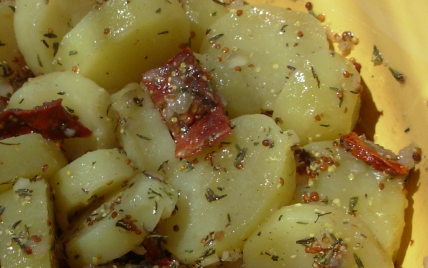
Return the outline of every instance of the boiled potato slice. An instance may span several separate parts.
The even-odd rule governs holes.
[[[281,267],[380,267],[394,267],[393,262],[383,250],[370,230],[362,221],[347,214],[335,206],[296,204],[281,209],[272,214],[261,227],[253,233],[246,243],[244,249],[244,267],[249,268],[268,267],[272,268]]]
[[[56,65],[59,70],[71,70],[74,66],[80,74],[91,79],[111,93],[117,91],[130,82],[137,82],[141,80],[141,74],[150,69],[161,66],[169,59],[179,52],[182,45],[189,43],[190,29],[188,20],[178,0],[141,0],[137,1],[121,0],[110,0],[102,4],[98,9],[94,9],[63,37],[55,59],[60,65]]]
[[[17,0],[16,4],[15,25],[16,37],[20,50],[24,56],[31,70],[36,74],[53,72],[56,68],[54,58],[57,52],[59,44],[64,36],[97,4],[98,0],[34,0],[30,1],[22,0]]]
[[[50,183],[54,190],[55,196],[55,201],[54,203],[57,214],[66,213],[69,219],[76,213],[80,211],[99,198],[106,196],[119,190],[124,182],[135,176],[138,171],[134,168],[125,153],[117,149],[103,149],[90,152],[77,159],[54,174],[51,179]],[[62,230],[66,230],[67,226],[60,226]]]
[[[43,180],[30,181],[29,179],[20,178],[16,183],[13,188],[6,192],[0,194],[1,217],[0,230],[0,258],[2,267],[56,267],[57,260],[53,255],[55,230],[53,230],[54,222],[53,208],[48,184]]]
[[[290,198],[295,187],[295,167],[287,134],[281,132],[272,119],[264,115],[246,115],[232,120],[232,136],[223,140],[220,144],[205,149],[194,159],[185,160],[175,169],[175,173],[167,179],[180,193],[175,214],[161,223],[157,232],[168,237],[165,247],[183,263],[193,263],[206,264],[210,258],[222,256],[222,252],[242,248],[245,239],[253,232],[260,222],[273,211],[290,202]]]
[[[241,71],[247,79],[248,84],[259,92],[258,96],[261,100],[263,109],[268,110],[273,110],[276,97],[282,90],[292,67],[303,61],[305,56],[315,51],[328,49],[328,44],[325,32],[319,21],[309,14],[302,13],[268,5],[252,6],[247,5],[241,8],[242,14],[234,10],[219,19],[211,26],[211,30],[204,40],[201,47],[201,53],[210,55],[213,59],[221,59],[224,64],[229,67],[231,71]]]
[[[371,166],[356,158],[339,146],[334,146],[331,141],[311,143],[303,147],[311,158],[309,169],[317,174],[316,179],[308,179],[308,175],[304,174],[298,176],[297,187],[295,194],[295,202],[302,202],[302,196],[314,192],[318,193],[319,199],[324,202],[331,203],[350,213],[354,210],[357,218],[365,222],[371,229],[390,257],[394,257],[399,248],[404,226],[404,211],[407,206],[407,200],[403,191],[403,177],[395,177],[389,176],[382,172],[374,170]],[[335,162],[339,164],[330,164]]]
[[[22,70],[29,71],[25,68],[26,64],[18,48],[14,28],[14,15],[15,1],[11,0],[9,1],[0,1],[0,77],[0,96],[8,97],[7,96],[13,93],[13,87],[9,84],[22,83],[19,80]],[[4,105],[0,104],[0,111]]]
[[[113,107],[118,113],[120,118],[119,122],[118,133],[119,141],[129,157],[140,170],[157,170],[168,174],[168,167],[176,165],[178,161],[175,157],[175,144],[166,125],[162,119],[159,111],[155,109],[149,93],[142,89],[139,84],[133,83],[128,85],[123,89],[112,96]]]
[[[279,95],[274,106],[274,111],[273,116],[283,130],[293,129],[299,137],[302,145],[312,141],[332,140],[337,138],[339,134],[343,134],[348,133],[353,130],[357,122],[361,105],[360,90],[360,75],[349,60],[334,52],[330,51],[319,51],[309,55],[305,61],[295,67],[285,85],[283,90]]]
[[[31,79],[11,97],[7,109],[15,108],[26,109],[31,109],[36,106],[42,105],[43,103],[58,99],[63,99],[62,105],[71,113],[78,116],[81,123],[93,132],[90,138],[72,138],[63,141],[62,148],[65,155],[69,160],[73,160],[89,151],[106,148],[113,148],[117,146],[117,142],[114,136],[116,121],[116,113],[110,109],[111,104],[109,95],[106,91],[90,80],[80,75],[70,72],[56,72]]]
[[[230,4],[230,1],[225,1],[226,4],[224,5],[217,3],[211,0],[182,0],[182,4],[187,16],[190,21],[190,27],[192,32],[191,47],[192,51],[199,51],[202,41],[205,36],[209,30],[212,24],[219,18],[224,15],[229,13],[228,4]]]
[[[229,118],[234,118],[242,115],[251,114],[257,114],[262,112],[261,102],[255,88],[249,87],[245,80],[244,75],[240,72],[231,71],[230,69],[220,62],[214,60],[208,55],[195,54],[200,64],[212,77],[210,81],[213,86],[215,91],[217,92],[225,99],[226,103],[225,111]]]
[[[84,265],[105,263],[117,258],[130,251],[143,242],[145,235],[153,230],[160,220],[170,216],[174,209],[177,199],[177,192],[169,185],[156,179],[149,178],[144,174],[140,174],[135,177],[124,187],[122,192],[115,195],[105,204],[89,215],[89,217],[83,217],[82,220],[72,223],[75,227],[62,238],[65,243],[65,251],[68,257],[68,262],[71,267],[84,267]]]
[[[11,183],[15,180],[21,177],[30,178],[42,177],[47,179],[49,178],[68,163],[66,159],[58,147],[53,142],[45,140],[40,134],[29,134],[1,140],[0,145],[0,184],[7,183]]]

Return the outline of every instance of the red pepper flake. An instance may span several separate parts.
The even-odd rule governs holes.
[[[365,142],[365,140],[359,137],[356,133],[352,132],[346,135],[340,135],[340,140],[342,145],[347,149],[351,151],[352,155],[370,165],[376,170],[384,172],[389,175],[393,176],[406,175],[409,173],[409,169],[401,164],[387,158],[383,156]]]
[[[42,172],[44,172],[48,169],[49,165],[45,164],[42,166]]]
[[[35,243],[41,242],[42,239],[38,236],[36,235],[34,235],[31,237],[33,242],[37,242]]]
[[[0,114],[0,140],[12,137],[33,133],[40,133],[45,139],[52,140],[57,140],[78,137],[87,137],[91,136],[92,132],[84,126],[78,122],[77,116],[69,114],[65,108],[61,105],[63,99],[59,99],[51,102],[46,102],[41,106],[37,106],[30,110],[11,109],[5,111]]]
[[[209,73],[202,69],[199,65],[192,51],[187,48],[182,51],[169,61],[163,67],[146,72],[143,76],[142,82],[146,85],[151,95],[151,99],[163,118],[176,143],[175,154],[176,158],[188,158],[200,152],[203,148],[212,146],[217,142],[231,135],[230,121],[224,113],[223,108],[222,98],[213,91],[210,84],[211,77]],[[192,100],[185,111],[179,111],[175,110],[171,103],[175,104],[179,103],[178,99],[190,94]],[[179,80],[176,85],[170,82],[175,80]]]
[[[179,231],[179,226],[178,225],[174,225],[173,228],[174,231],[177,232]]]
[[[114,219],[118,216],[118,212],[114,211],[113,211],[111,215],[111,218]]]
[[[412,157],[415,162],[417,162],[417,163],[421,161],[421,158],[422,152],[421,148],[416,147],[413,152]]]
[[[349,78],[350,77],[350,73],[349,72],[345,70],[344,72],[343,70],[343,75],[345,78]]]
[[[25,253],[29,255],[32,254],[32,249],[29,247],[25,247]]]
[[[270,146],[270,141],[268,139],[264,139],[262,142],[262,145],[265,146]]]
[[[241,16],[243,13],[243,11],[241,10],[237,10],[236,14],[237,16]]]
[[[0,96],[0,100],[2,101],[5,106],[9,103],[9,98],[2,96]]]
[[[311,192],[310,196],[312,201],[319,201],[319,194],[316,192]]]

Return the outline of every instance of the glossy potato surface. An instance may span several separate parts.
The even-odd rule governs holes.
[[[333,206],[301,204],[284,207],[273,214],[249,238],[244,247],[244,267],[252,268],[267,267],[317,267],[314,265],[326,265],[326,267],[374,267],[391,268],[395,266],[389,257],[383,250],[370,230],[362,221],[346,214],[338,208]],[[323,253],[311,249],[322,248]]]
[[[335,52],[325,50],[309,54],[305,60],[295,66],[277,99],[275,103],[273,117],[279,122],[279,126],[284,130],[292,129],[296,132],[300,139],[302,145],[312,141],[332,140],[337,138],[339,134],[347,134],[353,130],[358,120],[361,103],[360,90],[360,75],[349,60]]]
[[[0,205],[2,209],[0,228],[0,258],[2,267],[16,267],[20,268],[33,267],[57,267],[57,260],[54,256],[55,245],[54,238],[55,233],[53,208],[49,186],[45,180],[36,180],[31,181],[25,178],[20,178],[15,184],[13,188],[5,192],[0,195]]]
[[[274,210],[290,202],[290,198],[293,192],[295,183],[295,170],[287,134],[281,132],[272,119],[262,115],[246,115],[232,120],[233,130],[232,136],[215,145],[211,148],[207,148],[194,159],[183,160],[175,169],[175,173],[168,178],[168,182],[180,193],[175,214],[161,223],[157,230],[160,234],[168,236],[166,248],[185,263],[204,263],[209,256],[214,255],[221,256],[223,251],[242,248],[244,241],[260,222]],[[263,145],[263,140],[269,140],[270,147]]]
[[[236,9],[219,19],[212,25],[210,33],[205,38],[201,47],[201,53],[210,55],[213,59],[222,58],[223,63],[233,71],[241,71],[245,76],[247,83],[258,91],[258,96],[262,103],[262,108],[266,110],[272,110],[276,98],[282,90],[286,81],[287,74],[291,72],[289,66],[293,66],[304,60],[304,56],[315,51],[329,49],[324,29],[314,17],[308,14],[267,5],[253,6],[248,5],[241,8],[243,14],[237,15]]]
[[[399,247],[405,223],[404,220],[404,212],[408,204],[405,194],[403,192],[403,183],[404,177],[397,177],[389,176],[382,172],[374,170],[371,166],[362,161],[355,158],[351,153],[347,152],[342,148],[334,146],[332,141],[310,143],[302,148],[312,156],[310,168],[319,174],[311,181],[306,174],[297,176],[297,188],[294,197],[295,202],[302,202],[302,195],[309,194],[313,192],[317,192],[319,196],[320,200],[328,200],[326,202],[342,208],[344,212],[350,213],[354,210],[357,218],[365,222],[375,235],[387,253],[391,258],[395,258]],[[321,159],[330,159],[339,166],[329,165]],[[320,170],[321,165],[325,165],[329,168],[324,171]],[[320,165],[316,163],[317,159],[321,161]],[[353,205],[349,205],[352,201]]]

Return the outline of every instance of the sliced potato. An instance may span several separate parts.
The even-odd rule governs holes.
[[[192,32],[191,47],[192,51],[199,51],[202,41],[205,36],[209,30],[212,24],[219,18],[224,15],[229,13],[228,4],[230,4],[230,0],[224,2],[227,4],[217,3],[211,0],[181,0],[182,4],[187,16],[190,21],[190,27]]]
[[[195,159],[183,160],[168,180],[180,193],[175,214],[161,223],[157,232],[168,237],[166,245],[167,249],[185,263],[193,263],[206,264],[209,258],[222,257],[222,252],[242,248],[244,242],[264,218],[272,211],[290,202],[290,198],[295,186],[295,167],[287,135],[281,132],[272,119],[264,115],[247,115],[232,120],[232,136],[211,148],[206,148]],[[269,145],[265,146],[267,141]]]
[[[36,74],[53,72],[56,68],[54,58],[58,50],[58,46],[65,34],[69,32],[97,3],[97,0],[34,0],[30,1],[22,0],[16,0],[15,28],[16,37],[20,50],[24,56],[31,70]]]
[[[62,146],[65,155],[69,160],[73,160],[89,151],[101,149],[118,147],[114,134],[116,123],[116,113],[110,109],[111,104],[109,94],[92,81],[80,75],[70,72],[56,72],[31,79],[11,97],[7,109],[15,108],[26,109],[31,109],[36,106],[42,105],[43,103],[58,99],[63,99],[62,105],[71,113],[78,116],[81,123],[93,132],[90,138],[71,138],[63,141]]]
[[[118,113],[120,118],[118,129],[118,137],[121,144],[128,156],[140,170],[156,170],[168,173],[169,167],[177,164],[179,160],[175,158],[175,144],[165,123],[162,119],[159,111],[155,109],[149,93],[143,90],[139,84],[133,83],[128,85],[120,91],[112,96],[113,107]]]
[[[48,184],[43,180],[30,181],[29,179],[20,178],[12,189],[0,194],[1,217],[0,230],[0,258],[2,267],[57,267],[57,260],[53,255],[55,230],[53,229],[54,223],[54,218],[52,202]]]
[[[140,82],[141,74],[150,69],[159,67],[181,50],[182,45],[188,43],[190,34],[190,27],[186,16],[178,0],[161,1],[145,0],[133,1],[119,0],[106,1],[98,8],[91,11],[72,29],[66,34],[62,40],[55,58],[57,70],[71,70],[76,67],[78,72],[84,76],[89,78],[112,93],[117,91],[130,82]]]
[[[142,243],[146,234],[152,231],[161,219],[169,217],[174,209],[177,199],[177,192],[170,185],[155,179],[151,179],[142,174],[133,178],[123,189],[123,191],[115,195],[105,204],[85,217],[72,223],[74,227],[71,231],[65,234],[62,240],[65,241],[65,251],[68,257],[68,264],[73,268],[81,267],[92,264],[94,265],[108,262],[123,255]]]
[[[58,147],[53,142],[45,140],[40,134],[29,134],[2,140],[0,144],[0,184],[6,183],[10,183],[21,177],[30,178],[42,177],[48,179],[56,172],[66,165],[68,162]]]
[[[357,218],[365,222],[373,232],[390,257],[394,257],[398,251],[404,227],[404,211],[407,206],[407,200],[403,190],[403,177],[393,177],[375,170],[370,166],[362,161],[357,159],[350,153],[338,146],[334,146],[331,141],[311,143],[303,147],[311,158],[309,169],[317,173],[316,179],[308,179],[308,175],[299,175],[295,195],[295,202],[302,202],[302,195],[309,195],[313,192],[317,193],[321,201],[334,204],[349,213],[355,214]],[[334,162],[339,163],[334,166]]]
[[[242,71],[249,85],[259,92],[258,96],[262,101],[262,107],[266,110],[273,110],[276,97],[282,90],[292,67],[303,61],[305,56],[315,51],[328,49],[328,44],[324,29],[320,23],[312,15],[267,5],[253,6],[247,5],[239,9],[243,12],[238,15],[236,11],[232,11],[227,15],[220,18],[211,26],[211,30],[204,40],[201,47],[201,53],[210,55],[213,59],[221,59],[224,64],[229,67],[231,71]]]
[[[295,66],[283,90],[279,95],[274,106],[274,111],[273,116],[283,130],[293,129],[299,137],[302,145],[312,141],[332,140],[337,138],[339,134],[345,134],[351,132],[354,128],[357,122],[361,105],[360,90],[360,76],[351,62],[339,54],[331,51],[319,51],[309,55],[304,62]]]
[[[245,268],[275,267],[383,267],[394,267],[393,262],[383,250],[370,230],[363,222],[358,219],[346,214],[340,209],[334,206],[299,204],[295,204],[281,209],[272,214],[261,227],[257,229],[247,241],[244,248],[244,264]]]
[[[214,88],[226,101],[225,111],[229,118],[234,118],[242,115],[251,114],[256,114],[261,113],[262,109],[260,100],[257,92],[255,88],[249,87],[245,80],[244,75],[240,72],[231,71],[230,69],[220,62],[213,60],[210,56],[197,54],[196,56],[200,64],[212,77],[210,81]]]
[[[92,152],[89,152],[58,171],[51,178],[50,183],[53,188],[55,195],[55,202],[54,202],[56,213],[60,215],[66,213],[69,219],[76,213],[80,211],[99,198],[103,197],[120,190],[122,183],[134,177],[138,171],[134,169],[125,153],[116,149],[103,149]],[[63,231],[66,230],[67,226],[60,226]]]
[[[26,64],[18,48],[14,28],[14,15],[15,1],[11,0],[9,1],[0,1],[0,77],[0,96],[8,97],[7,96],[13,93],[13,87],[9,84],[14,83],[18,83],[19,78],[22,74],[22,70],[29,71],[25,68]],[[3,104],[0,104],[0,111],[2,110]]]

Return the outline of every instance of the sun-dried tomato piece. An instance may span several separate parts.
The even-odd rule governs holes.
[[[214,92],[210,85],[211,76],[201,68],[191,50],[185,49],[160,68],[148,71],[143,76],[142,82],[145,84],[150,93],[155,106],[160,112],[163,119],[166,123],[176,142],[175,156],[178,158],[187,158],[196,154],[206,147],[210,146],[231,134],[230,122],[223,110],[224,106],[222,97]]]
[[[59,99],[51,102],[46,102],[41,106],[37,106],[30,110],[12,109],[3,111],[0,115],[0,139],[4,139],[31,133],[39,133],[46,139],[53,140],[80,137],[89,137],[92,133],[90,130],[78,122],[78,118],[68,113],[65,108],[61,104],[63,99]]]
[[[381,154],[366,142],[363,138],[359,137],[356,133],[352,132],[346,135],[340,135],[341,144],[347,149],[351,151],[352,155],[370,165],[376,170],[384,172],[389,175],[393,176],[406,175],[409,173],[409,168]]]
[[[2,96],[0,96],[0,100],[2,101],[4,105],[7,105],[9,101],[9,98]]]

